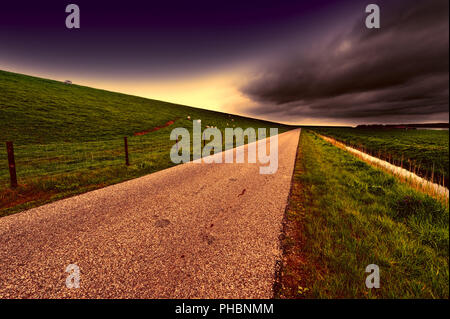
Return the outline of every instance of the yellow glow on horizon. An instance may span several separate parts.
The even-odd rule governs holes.
[[[257,104],[239,91],[243,76],[249,69],[236,68],[214,73],[200,75],[193,77],[163,79],[133,80],[125,79],[120,81],[116,78],[87,78],[80,76],[72,76],[65,74],[50,74],[41,70],[25,70],[21,68],[4,68],[0,63],[0,69],[59,81],[70,80],[75,84],[116,92],[133,95],[200,108],[245,116],[292,125],[348,126],[349,124],[337,120],[310,118],[301,118],[282,117],[273,118],[270,114],[255,116],[248,111]]]
[[[233,74],[218,74],[216,75],[208,75],[195,78],[179,79],[175,80],[139,82],[129,87],[123,89],[128,93],[149,98],[206,109],[227,112],[232,105],[248,102],[247,99],[238,91],[237,80]]]

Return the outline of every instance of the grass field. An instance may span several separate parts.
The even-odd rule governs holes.
[[[286,237],[283,241],[285,263],[283,267],[281,285],[278,293],[280,298],[449,298],[449,210],[439,202],[404,185],[388,174],[367,164],[345,151],[330,144],[311,132],[302,129],[285,228]],[[380,266],[380,289],[370,289],[365,287],[365,269],[370,263]]]
[[[324,135],[331,137],[348,145],[362,150],[376,157],[389,161],[397,165],[410,170],[427,179],[432,180],[439,184],[443,184],[448,188],[449,168],[449,130],[438,131],[430,130],[412,130],[390,129],[382,130],[366,129],[344,128],[315,128],[314,130]]]
[[[207,126],[216,126],[223,131],[227,127],[240,127],[244,129],[248,127],[277,127],[281,133],[291,127],[274,123],[128,95],[75,85],[68,85],[55,81],[0,71],[0,216],[5,215],[48,202],[154,172],[174,165],[169,159],[169,151],[174,142],[169,139],[170,131],[176,127],[186,127],[192,134],[192,120],[201,119],[203,128]],[[9,174],[5,141],[13,141],[14,145],[19,186],[16,190],[9,189]],[[128,138],[131,165],[127,168],[124,164],[124,135]],[[152,131],[144,135],[134,136],[134,132]],[[172,120],[173,124],[166,126]]]

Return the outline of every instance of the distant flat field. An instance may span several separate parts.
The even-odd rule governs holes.
[[[332,137],[346,144],[363,150],[382,159],[391,161],[395,164],[414,171],[419,175],[428,179],[433,178],[434,181],[441,184],[444,183],[448,188],[449,166],[449,130],[423,130],[385,129],[381,130],[369,129],[345,128],[314,128],[318,133]]]

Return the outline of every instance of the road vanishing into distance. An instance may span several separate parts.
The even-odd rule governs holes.
[[[272,298],[276,261],[281,260],[280,235],[291,182],[300,130],[297,129],[278,135],[279,156],[278,171],[269,175],[259,174],[260,164],[226,164],[186,163],[142,177],[35,208],[0,219],[0,298]],[[71,273],[65,271],[69,264],[78,265],[80,272],[79,288],[67,288],[66,279]]]

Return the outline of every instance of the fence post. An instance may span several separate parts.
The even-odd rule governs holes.
[[[8,159],[10,176],[11,188],[16,188],[18,185],[17,181],[16,168],[14,155],[13,142],[7,140],[6,145],[8,155]]]
[[[129,162],[128,148],[128,144],[127,137],[124,137],[125,154],[126,165],[128,166],[130,165]]]
[[[202,144],[202,148],[204,148],[205,144],[205,133],[203,132]]]

